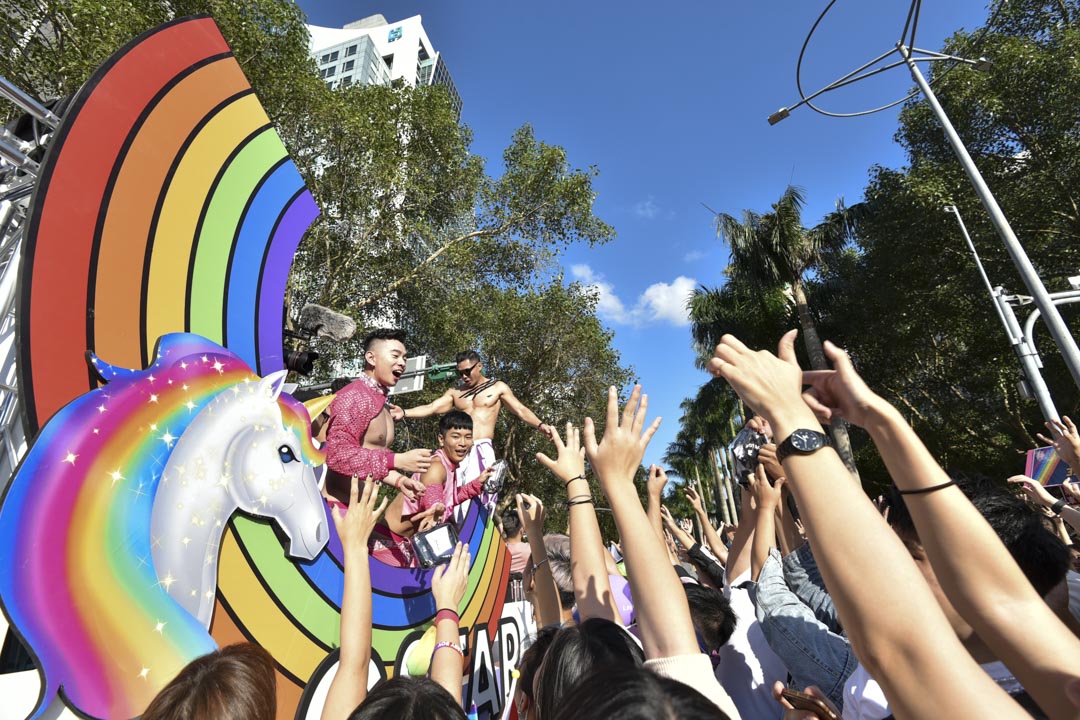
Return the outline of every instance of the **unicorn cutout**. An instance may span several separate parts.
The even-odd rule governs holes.
[[[284,372],[260,380],[237,355],[199,336],[176,332],[160,339],[152,366],[144,371],[123,370],[91,357],[91,363],[107,385],[78,398],[57,413],[39,435],[10,484],[0,506],[0,605],[35,659],[44,682],[33,717],[39,717],[56,697],[81,713],[95,717],[128,718],[139,715],[154,696],[188,661],[217,648],[208,631],[216,591],[218,546],[234,510],[273,519],[287,535],[290,555],[311,560],[322,551],[328,539],[327,518],[311,469],[323,460],[310,438],[310,420],[304,407],[281,391]]]

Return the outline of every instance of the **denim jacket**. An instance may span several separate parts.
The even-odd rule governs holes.
[[[783,572],[789,588],[813,611],[818,620],[824,624],[834,633],[843,634],[834,604],[826,588],[809,543],[805,543],[783,559]]]
[[[770,648],[786,665],[794,685],[800,690],[811,684],[817,685],[830,700],[842,709],[845,682],[857,667],[858,661],[847,639],[841,635],[832,631],[816,617],[814,610],[796,595],[785,580],[779,552],[772,548],[756,583],[751,583],[750,592],[755,604],[756,614]]]

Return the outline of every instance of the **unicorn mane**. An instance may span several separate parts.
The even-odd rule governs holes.
[[[152,558],[151,511],[162,475],[177,440],[196,417],[221,391],[258,378],[242,359],[226,349],[196,335],[177,333],[160,338],[151,367],[141,371],[118,368],[90,355],[92,367],[107,384],[72,401],[49,420],[13,477],[0,506],[0,606],[35,658],[43,677],[36,718],[59,691],[76,710],[98,717],[133,717],[188,661],[217,648],[205,627],[166,592],[168,580],[157,575]],[[278,399],[284,426],[295,435],[307,465],[322,464],[322,455],[311,441],[309,417],[303,405],[284,393]]]

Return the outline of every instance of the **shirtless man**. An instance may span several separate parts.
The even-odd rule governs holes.
[[[338,392],[329,407],[326,434],[326,493],[345,505],[349,502],[352,475],[364,478],[370,476],[412,497],[425,491],[422,483],[401,473],[425,472],[431,464],[431,452],[427,449],[417,449],[395,454],[388,449],[394,438],[394,425],[387,404],[387,391],[395,385],[405,369],[406,355],[403,330],[379,329],[366,336],[363,343],[365,368],[358,378]]]
[[[402,418],[421,418],[436,414],[443,414],[455,408],[470,414],[473,422],[473,447],[468,457],[462,464],[458,480],[459,485],[475,480],[484,470],[495,462],[493,439],[497,417],[504,404],[516,416],[550,438],[552,434],[552,428],[541,420],[517,398],[505,382],[486,378],[483,374],[483,366],[479,354],[471,349],[457,354],[457,371],[461,381],[458,386],[450,389],[432,403],[403,410],[395,407],[391,410],[396,421]]]

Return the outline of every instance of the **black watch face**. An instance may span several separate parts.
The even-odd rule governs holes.
[[[822,434],[807,430],[796,430],[791,437],[791,444],[797,450],[803,452],[809,452],[820,448],[825,444],[821,435]]]

